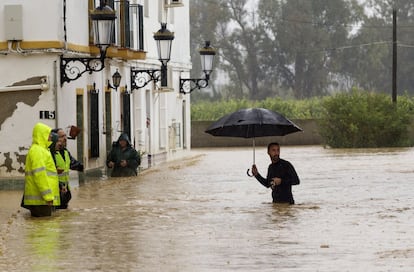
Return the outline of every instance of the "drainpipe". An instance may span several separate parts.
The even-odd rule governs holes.
[[[58,126],[58,105],[57,88],[58,90],[57,81],[57,69],[58,69],[57,65],[57,61],[55,59],[53,66],[53,89],[55,100],[55,128],[59,127]],[[66,0],[63,0],[63,23],[64,43],[64,51],[68,50],[67,49],[67,38],[66,19]]]
[[[55,103],[55,128],[59,127],[58,126],[58,106],[57,87],[58,89],[57,82],[57,63],[56,59],[53,63],[53,86],[52,90],[54,95]]]
[[[63,3],[63,26],[64,30],[63,28],[64,34],[64,50],[67,50],[67,37],[66,20],[66,0],[64,0]]]

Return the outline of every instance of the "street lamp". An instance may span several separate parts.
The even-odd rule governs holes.
[[[166,30],[166,24],[164,23],[165,24],[161,24],[161,29],[154,34],[154,40],[156,41],[157,45],[159,60],[161,63],[161,84],[162,88],[167,86],[167,64],[171,57],[171,50],[172,42],[174,38],[174,33],[170,32],[167,28]]]
[[[155,33],[153,37],[157,44],[158,58],[161,63],[161,69],[149,69],[143,70],[132,67],[131,70],[131,88],[132,90],[144,87],[151,81],[157,82],[157,81],[161,80],[161,87],[165,87],[168,85],[167,72],[167,64],[170,59],[171,55],[171,50],[172,42],[174,39],[174,33],[170,31],[166,28],[166,23],[161,23],[161,28]],[[147,74],[151,78],[147,80]]]
[[[107,50],[113,40],[114,26],[116,17],[115,12],[112,8],[106,5],[104,0],[100,0],[100,6],[90,12],[90,17],[92,21],[92,25],[94,34],[94,44],[100,49],[100,56],[93,58],[65,57],[61,56],[60,60],[61,82],[61,86],[66,82],[73,81],[81,77],[83,73],[87,72],[91,73],[103,70]]]
[[[118,71],[118,68],[115,73],[112,75],[113,87],[110,83],[109,79],[108,78],[107,87],[115,90],[116,92],[117,90],[117,89],[120,85],[121,80],[122,76],[121,75]]]
[[[206,41],[204,47],[199,50],[201,58],[201,66],[204,73],[205,77],[204,79],[196,78],[180,78],[180,93],[189,94],[196,89],[199,89],[207,87],[213,67],[214,58],[216,54],[216,49],[210,46],[210,41]]]

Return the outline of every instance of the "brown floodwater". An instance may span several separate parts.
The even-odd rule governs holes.
[[[138,177],[91,180],[74,188],[69,210],[56,212],[51,218],[31,218],[27,210],[19,208],[21,192],[0,191],[1,218],[0,255],[0,271],[413,271],[414,265],[414,163],[414,149],[325,149],[319,146],[281,147],[281,157],[290,161],[295,166],[302,183],[293,188],[296,205],[272,204],[270,191],[245,174],[252,161],[252,148],[210,149],[195,149],[184,159],[158,165],[141,173]],[[264,146],[256,149],[256,163],[261,173],[265,176],[269,160]]]

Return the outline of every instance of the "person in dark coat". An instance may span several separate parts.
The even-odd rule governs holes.
[[[119,137],[117,141],[113,143],[112,149],[109,154],[107,160],[107,166],[112,169],[111,177],[118,177],[137,176],[137,169],[140,164],[141,160],[139,153],[133,148],[131,144],[128,136],[126,133],[122,133]]]
[[[272,163],[269,165],[268,170],[267,177],[265,178],[260,175],[255,164],[252,167],[252,173],[259,182],[264,186],[268,188],[271,187],[272,189],[272,197],[274,203],[285,203],[294,204],[294,199],[292,193],[292,185],[298,185],[300,182],[299,178],[292,164],[289,162],[280,158],[280,145],[277,143],[270,143],[268,146],[268,154],[270,158]]]

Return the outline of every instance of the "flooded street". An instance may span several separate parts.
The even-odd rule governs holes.
[[[143,172],[137,177],[126,179],[91,180],[72,191],[73,196],[69,210],[56,212],[52,218],[31,218],[28,211],[19,208],[21,192],[0,191],[1,216],[0,259],[0,271],[412,271],[414,264],[414,163],[414,148],[396,149],[331,150],[319,146],[287,147],[281,146],[281,157],[293,163],[301,180],[301,185],[292,187],[296,205],[271,204],[271,191],[245,174],[252,162],[252,148],[212,149],[196,149],[185,159],[156,166]],[[256,149],[256,163],[261,174],[265,176],[269,162],[265,146]]]

